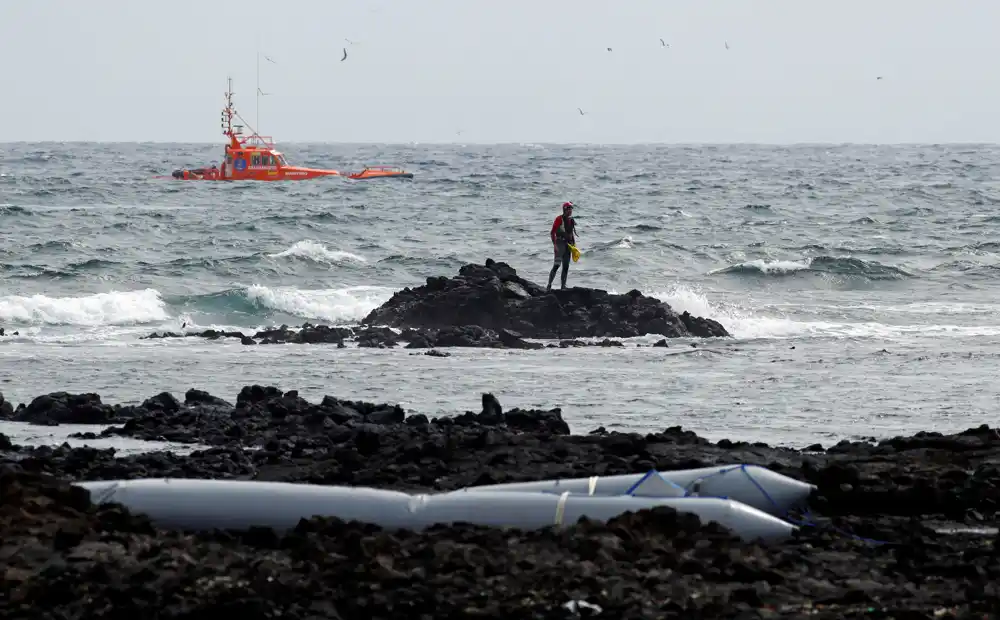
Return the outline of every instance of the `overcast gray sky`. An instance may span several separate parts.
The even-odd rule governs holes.
[[[0,101],[0,142],[47,140],[220,142],[219,121],[227,75],[234,77],[237,109],[253,123],[257,44],[275,63],[261,63],[261,89],[272,94],[260,99],[260,132],[282,142],[687,142],[1000,142],[1000,90],[995,73],[1000,53],[1000,0],[845,0],[823,2],[802,0],[420,0],[151,1],[147,0],[0,0],[0,53],[5,60]]]

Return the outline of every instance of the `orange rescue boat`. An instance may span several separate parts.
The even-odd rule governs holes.
[[[412,178],[412,173],[407,173],[396,167],[365,168],[363,172],[346,175],[336,170],[317,169],[289,165],[282,153],[276,150],[272,138],[261,136],[255,131],[249,136],[243,136],[243,126],[250,126],[236,111],[233,105],[232,78],[228,82],[229,88],[225,94],[226,105],[222,113],[222,133],[230,139],[225,148],[225,157],[221,166],[214,163],[211,167],[175,170],[171,175],[173,179],[188,180],[233,181],[241,180],[272,181],[303,180],[331,176],[348,176],[353,179],[400,176]],[[233,123],[234,118],[243,121],[243,125]]]

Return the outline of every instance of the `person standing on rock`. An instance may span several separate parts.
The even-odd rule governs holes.
[[[572,216],[574,205],[571,201],[562,204],[562,214],[556,217],[552,226],[550,234],[552,240],[554,252],[554,262],[548,279],[547,292],[551,290],[552,283],[558,270],[562,267],[561,280],[561,288],[565,290],[571,254],[569,246],[575,244],[576,227],[575,220]]]

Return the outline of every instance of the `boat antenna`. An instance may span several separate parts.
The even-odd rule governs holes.
[[[232,103],[233,90],[232,87],[232,78],[227,76],[227,90],[225,94],[226,104],[222,114],[221,123],[224,135],[231,138],[234,134],[232,124],[232,120],[234,113]]]
[[[256,115],[255,124],[255,132],[259,130],[259,100],[261,92],[260,85],[260,63],[259,40],[259,32],[257,38],[256,65],[256,86],[257,88],[255,104],[255,111]]]

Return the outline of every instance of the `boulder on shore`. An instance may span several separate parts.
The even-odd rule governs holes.
[[[475,325],[493,331],[510,330],[525,338],[568,339],[586,337],[631,337],[654,334],[670,337],[721,337],[730,335],[722,325],[714,320],[676,312],[666,303],[633,290],[625,294],[614,294],[603,290],[577,287],[547,292],[544,288],[519,276],[508,264],[487,259],[485,265],[465,264],[454,277],[429,277],[425,285],[396,292],[388,301],[362,319],[362,325],[382,325],[401,328],[443,328]]]

